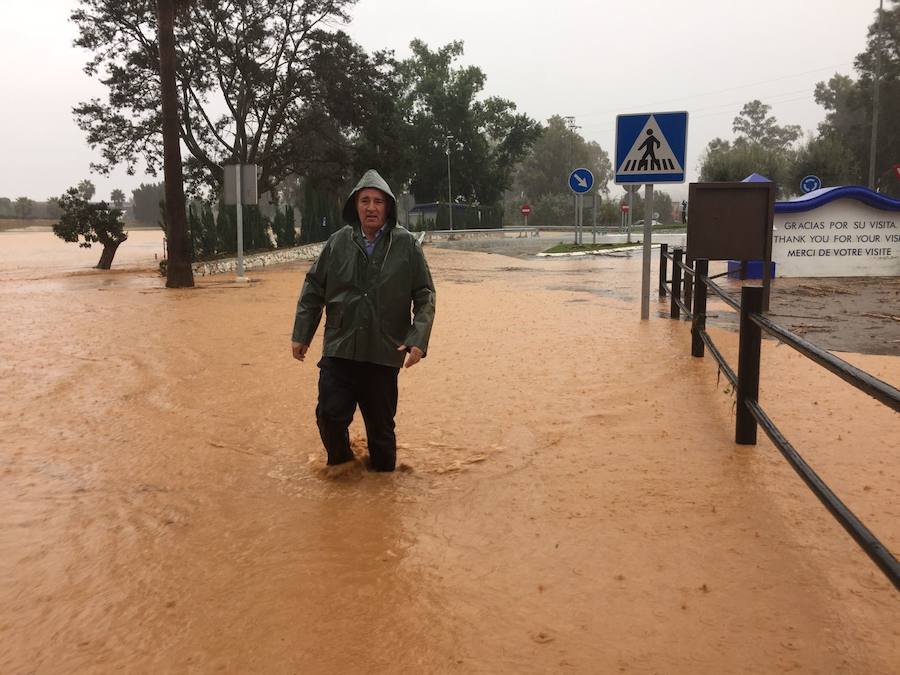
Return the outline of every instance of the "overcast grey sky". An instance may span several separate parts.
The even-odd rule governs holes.
[[[400,58],[408,54],[408,42],[418,37],[434,48],[457,38],[465,42],[464,64],[478,64],[487,75],[486,94],[512,99],[520,110],[543,122],[552,114],[573,115],[585,138],[596,141],[612,156],[614,152],[616,114],[685,110],[690,113],[688,140],[688,181],[696,180],[699,156],[712,137],[732,138],[731,122],[744,103],[757,97],[769,105],[780,123],[798,124],[812,132],[825,114],[812,98],[815,84],[837,72],[853,75],[853,57],[864,49],[868,25],[874,20],[878,0],[756,0],[752,3],[717,0],[520,1],[508,0],[359,0],[347,31],[368,50],[393,49]],[[116,186],[128,192],[149,177],[119,171],[108,177],[89,175],[89,164],[95,156],[72,120],[71,106],[106,91],[82,72],[86,54],[72,46],[76,30],[67,20],[76,0],[0,0],[0,89],[3,93],[0,115],[4,151],[0,171],[0,196],[45,199],[90,176],[103,198]],[[686,192],[686,186],[664,186],[674,197]]]

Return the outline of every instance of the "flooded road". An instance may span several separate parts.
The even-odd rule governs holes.
[[[900,661],[900,607],[894,590],[762,437],[757,448],[733,445],[733,396],[717,383],[715,362],[690,358],[688,324],[663,320],[639,323],[640,257],[538,261],[428,248],[439,298],[429,358],[401,375],[397,434],[404,471],[326,481],[314,415],[320,333],[305,364],[291,360],[288,345],[297,293],[308,262],[253,273],[254,283],[239,287],[226,276],[200,279],[195,290],[167,291],[153,271],[67,272],[36,274],[0,266],[0,384],[5,408],[0,431],[0,672],[516,673],[799,672],[891,673]],[[763,404],[788,437],[853,510],[895,553],[900,539],[900,424],[896,416],[788,349],[767,343],[763,349]],[[900,381],[900,358],[854,354],[847,359],[895,385]],[[736,335],[713,329],[730,360],[736,361]],[[364,429],[357,418],[350,433],[362,450]]]

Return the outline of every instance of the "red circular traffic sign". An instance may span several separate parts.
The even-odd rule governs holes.
[[[531,214],[532,213],[532,209],[530,205],[526,204],[522,206],[521,205],[520,211],[522,215],[527,216]]]
[[[621,207],[622,213],[628,213],[630,209],[630,207],[626,204],[621,205]]]

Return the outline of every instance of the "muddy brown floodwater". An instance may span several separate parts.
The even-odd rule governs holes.
[[[407,471],[326,481],[318,473],[324,462],[313,420],[320,338],[305,365],[291,360],[288,342],[297,292],[308,262],[252,273],[254,283],[238,287],[227,276],[199,279],[196,290],[166,291],[151,269],[99,273],[0,269],[0,384],[3,406],[0,441],[0,672],[467,673],[896,673],[900,657],[900,605],[896,591],[815,499],[763,435],[755,448],[733,444],[733,400],[711,359],[690,358],[688,324],[658,318],[639,322],[640,257],[537,260],[428,248],[438,290],[438,312],[429,357],[402,375],[397,439]],[[898,416],[788,349],[768,340],[763,347],[762,403],[800,452],[871,529],[895,552],[900,541],[900,422]],[[900,357],[849,353],[845,359],[896,385],[900,377]],[[732,363],[736,358],[736,335],[715,326],[711,331]],[[362,449],[361,422],[351,430]]]

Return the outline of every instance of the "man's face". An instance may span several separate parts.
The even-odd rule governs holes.
[[[364,188],[357,193],[356,203],[358,216],[363,230],[368,237],[372,237],[386,222],[388,207],[388,201],[386,195],[380,190],[373,188]]]

